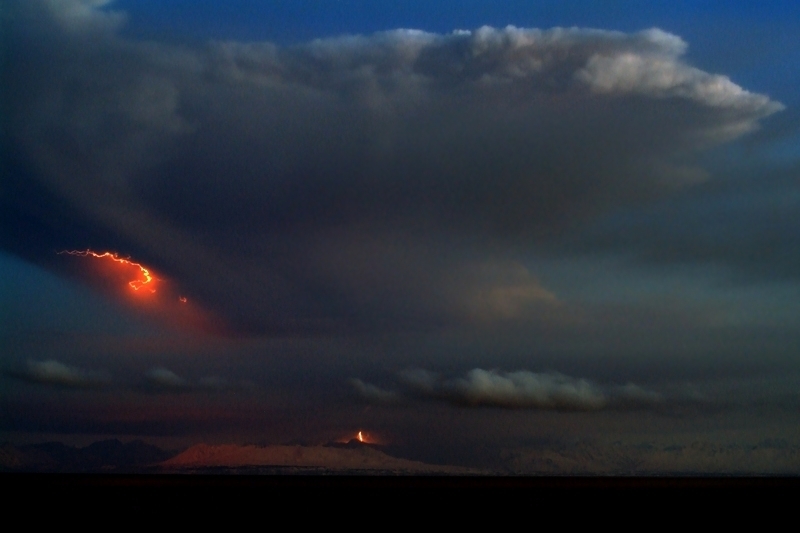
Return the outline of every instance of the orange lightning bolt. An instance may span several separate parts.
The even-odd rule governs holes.
[[[57,253],[60,254],[65,254],[83,257],[92,257],[100,259],[107,258],[115,262],[125,265],[132,266],[138,268],[141,274],[141,279],[132,280],[128,283],[131,288],[137,291],[157,280],[150,272],[147,268],[140,264],[124,258],[119,257],[117,253],[105,252],[99,254],[89,249],[81,251],[79,250],[65,250]],[[152,293],[157,291],[151,286],[146,288]]]

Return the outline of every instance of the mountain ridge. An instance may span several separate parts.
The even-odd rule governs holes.
[[[349,443],[336,446],[317,445],[313,446],[287,445],[270,445],[266,446],[225,444],[217,445],[197,444],[158,465],[161,469],[174,470],[220,467],[226,468],[249,467],[285,467],[322,468],[333,471],[374,471],[422,474],[475,474],[484,473],[477,469],[448,465],[437,465],[391,456],[368,444],[355,445]]]

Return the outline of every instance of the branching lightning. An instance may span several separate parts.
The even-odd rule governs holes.
[[[89,249],[86,250],[65,250],[57,253],[60,254],[65,254],[83,257],[92,257],[100,259],[107,258],[113,261],[121,264],[135,267],[139,269],[142,278],[133,280],[128,283],[131,288],[138,291],[148,285],[147,290],[154,294],[156,290],[150,285],[157,280],[146,267],[127,258],[120,258],[117,253],[105,252],[99,254]]]

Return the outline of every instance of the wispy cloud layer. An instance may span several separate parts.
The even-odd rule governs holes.
[[[189,389],[189,382],[168,369],[162,367],[158,367],[152,369],[146,373],[146,379],[149,386],[158,390],[169,391],[183,391]]]
[[[462,377],[444,378],[437,374],[420,368],[412,368],[400,372],[397,377],[406,397],[440,400],[464,407],[492,407],[514,409],[596,410],[611,407],[629,407],[653,405],[663,402],[662,395],[631,383],[621,386],[600,386],[585,379],[575,378],[558,373],[536,373],[523,370],[512,372],[475,368]],[[379,403],[398,399],[399,393],[353,379],[351,383],[362,398]]]
[[[7,372],[10,376],[33,383],[66,388],[83,389],[101,388],[109,384],[111,379],[107,373],[91,371],[66,365],[56,360],[35,361],[29,360],[24,368],[11,370]]]
[[[443,390],[450,399],[473,406],[483,405],[512,408],[516,407],[551,408],[591,410],[602,408],[607,404],[607,400],[600,390],[584,379],[576,379],[558,374],[540,374],[524,371],[505,373],[492,370],[472,369],[466,376],[446,383]]]
[[[154,367],[145,374],[145,381],[144,390],[155,392],[222,391],[228,389],[240,388],[243,384],[234,384],[223,378],[216,376],[210,376],[195,380],[189,380],[164,367]]]
[[[359,396],[369,402],[382,403],[391,403],[397,401],[399,397],[398,393],[383,389],[375,385],[363,381],[357,378],[351,378],[350,383],[353,387]]]

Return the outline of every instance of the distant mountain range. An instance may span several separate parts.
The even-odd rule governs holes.
[[[621,476],[640,475],[800,475],[800,446],[781,441],[766,440],[756,444],[723,444],[700,441],[683,444],[577,442],[573,444],[504,450],[499,457],[502,466],[493,471],[458,466],[432,464],[391,456],[383,446],[355,441],[322,445],[219,445],[197,444],[181,452],[169,452],[139,440],[126,443],[114,439],[96,442],[82,449],[56,442],[17,446],[7,443],[0,445],[0,472],[218,474],[280,475],[288,474],[407,475],[522,475],[526,476],[599,475]]]
[[[648,475],[800,475],[800,447],[781,440],[765,440],[755,444],[729,443],[724,444],[705,441],[696,441],[683,444],[669,444],[645,442],[635,444],[616,442],[603,444],[586,441],[567,446],[540,448],[524,448],[503,451],[502,458],[507,473],[517,475],[608,475],[615,476]]]
[[[57,442],[17,446],[7,443],[0,445],[0,472],[123,473],[208,473],[255,474],[328,474],[332,473],[406,475],[451,475],[484,474],[481,470],[447,465],[436,465],[393,457],[381,451],[379,445],[361,443],[357,441],[312,446],[292,445],[216,445],[198,444],[180,453],[167,451],[140,441],[134,441],[124,444],[120,440],[113,439],[94,443],[82,449]]]
[[[0,471],[11,472],[132,472],[164,461],[178,453],[164,450],[139,440],[123,443],[116,439],[98,441],[84,448],[73,447],[59,442],[50,442],[17,446],[7,443],[0,445]]]
[[[373,474],[417,475],[421,474],[460,475],[486,473],[479,470],[457,466],[437,465],[393,457],[381,451],[379,446],[350,441],[349,443],[333,443],[322,446],[279,445],[263,446],[215,445],[198,444],[159,465],[165,471],[178,471],[195,470],[199,472],[215,468],[237,469],[244,473],[322,473]]]

